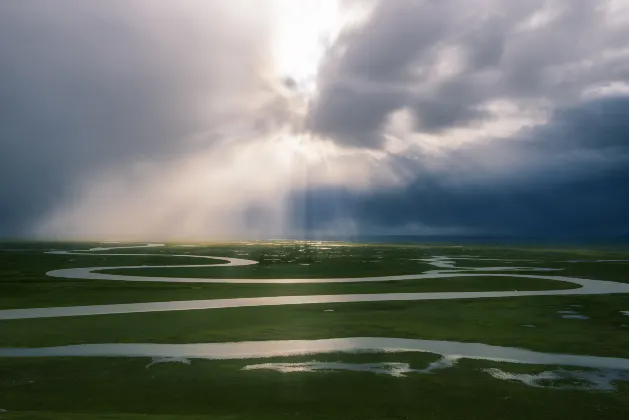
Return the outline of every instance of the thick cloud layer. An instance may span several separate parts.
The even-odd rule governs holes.
[[[46,3],[28,0],[0,4],[0,236],[22,236],[215,239],[320,233],[404,233],[613,234],[629,232],[629,48],[629,1],[537,0],[522,2],[499,0],[449,0],[341,1],[343,7],[368,7],[371,12],[360,24],[342,29],[323,56],[313,92],[303,93],[292,75],[278,73],[273,50],[279,0],[182,1],[152,0],[54,0]]]
[[[28,1],[0,3],[0,101],[3,111],[0,115],[0,179],[0,234],[21,234],[28,232],[53,209],[72,200],[87,179],[98,178],[104,173],[133,172],[138,165],[166,163],[195,153],[226,139],[222,131],[245,132],[256,126],[271,125],[278,110],[266,104],[275,99],[265,79],[268,65],[269,21],[265,16],[270,2],[204,2],[185,0],[180,2],[139,0],[110,1],[57,0],[46,2]],[[139,192],[129,191],[127,196],[137,196]]]
[[[438,235],[449,234],[466,234],[556,236],[619,236],[629,231],[629,96],[593,100],[575,107],[557,110],[548,123],[525,130],[513,139],[499,139],[468,145],[448,155],[446,164],[429,169],[431,156],[417,154],[414,159],[392,155],[390,164],[418,168],[415,179],[406,186],[359,193],[336,189],[316,189],[300,193],[295,199],[295,212],[308,214],[306,228],[311,232],[335,232],[340,235],[354,236],[364,232]]]
[[[586,88],[626,80],[629,75],[626,45],[629,34],[627,22],[613,22],[621,14],[602,2],[564,0],[515,2],[491,0],[475,1],[473,7],[460,0],[430,1],[402,0],[379,3],[368,23],[341,36],[320,74],[321,91],[310,116],[310,128],[348,144],[376,148],[384,141],[386,119],[395,110],[406,109],[413,115],[416,132],[447,134],[449,129],[478,124],[496,117],[489,107],[492,102],[505,101],[525,111],[529,108],[554,107],[575,102]]]
[[[307,229],[326,232],[348,225],[348,233],[381,232],[430,234],[469,233],[611,235],[629,232],[629,51],[624,40],[629,39],[629,2],[549,1],[513,2],[487,0],[474,3],[474,8],[460,1],[381,1],[367,24],[345,34],[336,45],[321,74],[319,96],[309,116],[309,127],[352,147],[385,148],[389,165],[406,168],[408,182],[398,187],[360,193],[339,189],[316,189],[299,193],[295,206],[299,214],[307,212]]]

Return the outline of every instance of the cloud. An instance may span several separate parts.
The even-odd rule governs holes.
[[[437,234],[441,232],[456,233],[481,233],[523,235],[617,235],[629,230],[629,96],[611,96],[556,110],[548,122],[521,131],[516,137],[496,138],[467,145],[443,156],[422,153],[421,149],[409,150],[403,157],[391,155],[389,165],[404,166],[414,171],[413,181],[402,186],[358,193],[337,189],[316,189],[300,192],[295,200],[295,208],[309,215],[307,227],[312,232],[323,231],[348,218],[353,220],[352,230],[346,234],[394,232]]]
[[[629,28],[626,24],[610,25],[613,12],[605,3],[584,1],[534,1],[521,3],[487,0],[476,2],[471,8],[459,0],[433,1],[402,0],[393,2],[380,2],[367,23],[345,33],[338,41],[320,73],[320,92],[308,119],[310,129],[349,145],[374,148],[382,146],[385,138],[384,127],[389,116],[400,109],[410,109],[414,118],[414,132],[443,134],[452,129],[478,125],[497,118],[486,106],[502,99],[522,108],[554,108],[575,102],[587,87],[600,83],[628,79],[625,41]]]
[[[623,1],[541,0],[518,2],[449,0],[341,1],[342,7],[371,5],[364,19],[330,37],[316,76],[316,90],[276,68],[276,25],[282,3],[275,0],[183,1],[150,0],[112,1],[59,0],[47,3],[26,0],[0,3],[0,105],[0,234],[21,236],[214,239],[273,236],[307,232],[508,232],[513,234],[563,232],[606,233],[628,229],[629,103],[629,7]],[[306,62],[286,63],[310,74]],[[291,23],[292,30],[318,27]],[[299,47],[297,32],[290,48]],[[318,40],[312,33],[302,39]]]
[[[3,220],[0,233],[17,234],[26,232],[56,206],[63,206],[93,179],[102,180],[104,175],[130,171],[138,164],[176,161],[227,140],[226,131],[232,137],[272,126],[274,119],[287,117],[268,77],[269,19],[265,17],[270,2],[209,2],[184,0],[179,2],[136,0],[132,2],[60,0],[53,2],[3,2],[0,6],[0,99],[3,111],[0,115],[0,138],[3,144],[0,159],[0,216]],[[127,196],[142,193],[129,190]]]

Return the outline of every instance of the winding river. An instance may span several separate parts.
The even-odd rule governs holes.
[[[120,275],[101,272],[116,269],[211,267],[217,264],[99,267],[61,269],[48,272],[48,276],[57,278],[124,281],[191,283],[268,284],[341,283],[378,282],[483,276],[501,276],[542,279],[572,283],[579,287],[572,289],[528,291],[400,293],[283,296],[140,303],[0,310],[0,320],[44,318],[166,311],[201,310],[242,307],[354,302],[407,301],[565,295],[587,295],[629,293],[629,284],[544,274],[515,274],[511,271],[552,271],[551,269],[528,267],[489,267],[457,268],[454,257],[435,257],[421,260],[439,269],[417,274],[356,278],[274,279],[180,278]],[[529,364],[564,365],[600,369],[629,371],[629,359],[543,353],[520,349],[472,343],[378,337],[350,337],[318,340],[291,340],[252,342],[181,344],[92,344],[38,348],[0,348],[0,357],[104,356],[113,357],[130,357],[232,359],[259,358],[330,353],[381,352],[427,352],[439,354],[453,361],[466,358]],[[162,244],[148,244],[141,246],[98,247],[80,251],[48,251],[52,254],[73,255],[88,255],[97,251],[99,255],[125,256],[148,255],[210,259],[221,261],[220,266],[244,266],[258,263],[252,260],[211,256],[147,254],[101,253],[107,251],[131,248],[151,248],[163,246]],[[472,257],[461,257],[460,259],[477,259]]]

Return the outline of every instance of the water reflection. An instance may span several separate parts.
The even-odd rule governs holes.
[[[556,276],[525,275],[509,274],[508,277],[534,278],[570,282],[583,287],[573,289],[526,291],[446,292],[357,294],[288,296],[200,300],[101,305],[0,310],[0,320],[116,314],[211,309],[266,306],[361,302],[438,300],[529,296],[576,295],[586,295],[624,293],[629,293],[629,284]],[[434,274],[421,276],[421,278],[460,277],[477,276],[482,274]],[[325,281],[335,279],[300,279],[302,283]],[[354,281],[381,281],[372,279],[346,279]],[[504,275],[484,273],[484,277]],[[265,283],[265,279],[258,282]],[[277,279],[279,282],[286,279]]]
[[[596,371],[566,370],[546,371],[535,374],[509,373],[497,368],[483,369],[492,376],[497,379],[520,382],[526,385],[538,388],[585,390],[614,391],[616,388],[613,384],[618,381],[629,381],[629,372],[617,370],[594,370]]]
[[[474,343],[447,341],[369,337],[343,338],[308,340],[255,341],[243,342],[184,344],[156,344],[148,343],[128,344],[124,343],[92,344],[36,348],[0,348],[0,357],[63,357],[67,356],[86,357],[141,357],[166,358],[235,359],[268,358],[274,357],[310,355],[330,353],[370,353],[421,352],[438,354],[447,359],[439,363],[449,363],[462,359],[471,359],[539,365],[557,365],[607,369],[629,370],[629,359],[593,356],[545,353],[522,349]]]
[[[408,363],[385,362],[383,363],[364,363],[358,364],[335,362],[322,362],[312,361],[301,363],[269,363],[250,365],[245,366],[242,370],[272,370],[283,373],[306,372],[327,372],[344,371],[367,372],[388,375],[395,377],[402,377],[410,373],[426,373],[427,369],[412,369]]]

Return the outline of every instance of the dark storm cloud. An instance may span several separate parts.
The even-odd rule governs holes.
[[[538,135],[542,138],[550,138],[553,140],[545,143],[539,140],[540,145],[554,147],[558,149],[573,149],[608,150],[625,154],[629,154],[629,96],[613,96],[608,98],[589,101],[581,106],[557,110],[554,118],[550,124],[540,129],[540,133],[534,133],[531,137]]]
[[[295,214],[306,214],[306,228],[316,232],[341,220],[352,219],[360,232],[399,232],[422,233],[421,227],[478,232],[524,235],[578,234],[585,235],[611,235],[629,232],[629,95],[592,100],[577,106],[558,109],[548,123],[524,131],[507,141],[497,139],[464,147],[449,155],[445,169],[427,171],[425,162],[433,157],[420,156],[419,160],[398,156],[390,156],[391,165],[406,166],[415,170],[415,180],[406,186],[362,193],[330,189],[301,192],[295,199]],[[421,228],[414,232],[413,226]]]
[[[187,152],[198,145],[181,139],[203,130],[211,129],[232,116],[226,101],[239,102],[260,88],[256,70],[260,68],[260,51],[264,49],[265,20],[261,14],[256,21],[247,22],[247,31],[242,31],[226,6],[218,2],[110,1],[57,0],[46,2],[26,0],[0,2],[0,235],[19,234],[56,203],[61,202],[77,183],[99,171],[145,159],[157,161]],[[208,134],[202,141],[213,141]]]
[[[394,93],[384,92],[371,92],[363,90],[359,87],[338,85],[319,100],[319,104],[311,116],[316,123],[311,128],[316,129],[317,133],[328,135],[336,141],[345,144],[354,144],[357,138],[361,138],[367,145],[376,144],[380,141],[379,130],[387,114],[396,109],[399,102],[399,96]]]
[[[352,146],[378,147],[381,143],[383,124],[394,110],[410,109],[416,118],[416,132],[434,133],[490,120],[494,118],[485,108],[491,101],[506,100],[515,103],[542,103],[551,108],[565,105],[575,101],[586,87],[599,83],[628,80],[627,59],[618,53],[623,50],[629,33],[628,25],[610,25],[606,7],[599,2],[558,0],[548,1],[512,2],[487,0],[471,3],[458,0],[433,1],[402,0],[380,2],[367,23],[343,35],[329,56],[319,80],[321,91],[311,110],[309,128]],[[349,116],[349,122],[345,123],[344,114]]]
[[[561,232],[605,233],[629,229],[629,98],[620,94],[629,84],[629,21],[603,1],[577,0],[477,0],[381,0],[365,23],[342,32],[327,54],[317,78],[318,90],[303,121],[293,122],[295,110],[286,104],[297,91],[291,78],[277,79],[282,95],[269,86],[269,3],[256,0],[205,1],[201,0],[56,0],[48,1],[0,1],[0,235],[27,234],[50,213],[84,220],[85,224],[62,223],[52,232],[65,234],[67,225],[80,232],[86,226],[125,230],[141,219],[150,219],[139,232],[152,232],[158,226],[188,225],[186,231],[202,232],[208,218],[217,224],[257,193],[260,202],[245,209],[244,226],[270,225],[280,210],[264,206],[285,197],[282,181],[291,186],[289,174],[265,178],[266,167],[282,164],[260,162],[261,171],[248,172],[257,161],[284,155],[255,147],[243,155],[238,148],[215,148],[233,137],[248,137],[251,144],[266,141],[255,134],[306,129],[336,143],[325,166],[344,161],[345,153],[351,163],[340,169],[369,167],[353,178],[350,172],[332,167],[330,173],[347,174],[347,183],[338,176],[323,189],[315,185],[294,192],[295,229],[319,229],[348,223],[363,232],[405,229],[409,226],[435,229],[523,234]],[[500,137],[485,126],[506,121],[511,134]],[[418,134],[446,145],[434,154]],[[393,127],[392,115],[409,116],[409,127]],[[280,184],[282,195],[265,192]],[[195,212],[197,224],[183,219]],[[116,224],[116,219],[129,216],[126,224]],[[386,138],[399,142],[389,149]],[[230,193],[241,198],[228,204]],[[226,161],[238,164],[215,168]],[[131,179],[139,171],[142,182]],[[398,183],[379,181],[395,177]],[[212,213],[213,203],[223,210]]]
[[[585,1],[475,2],[473,8],[459,1],[410,1],[381,2],[368,23],[343,36],[322,72],[320,96],[312,109],[309,127],[348,145],[374,148],[383,147],[386,120],[396,110],[407,109],[414,118],[416,133],[442,134],[447,143],[447,131],[500,119],[485,106],[493,101],[506,101],[523,110],[542,108],[551,113],[549,120],[504,138],[485,138],[436,155],[409,146],[402,154],[388,154],[389,165],[413,174],[410,182],[394,187],[358,192],[345,189],[328,189],[300,192],[295,201],[296,214],[306,214],[305,226],[313,232],[326,230],[350,219],[355,230],[362,233],[392,232],[399,233],[471,232],[528,235],[575,234],[611,235],[629,231],[629,97],[620,95],[588,98],[587,91],[629,81],[629,58],[624,41],[628,36],[629,22],[612,24],[605,4]],[[454,68],[446,76],[436,77],[444,63]],[[357,86],[358,94],[342,95],[344,86]],[[343,115],[351,115],[349,124],[344,123]]]
[[[446,128],[450,128],[460,124],[464,125],[467,123],[480,120],[489,115],[486,111],[458,102],[457,96],[444,96],[441,98],[427,101],[418,101],[413,106],[414,115],[421,131],[428,132],[437,132]]]

